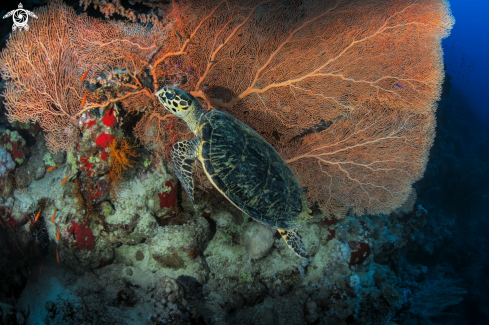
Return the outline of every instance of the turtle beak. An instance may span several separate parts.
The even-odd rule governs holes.
[[[166,110],[170,110],[168,108],[167,102],[168,104],[168,100],[166,96],[166,95],[168,91],[167,87],[164,87],[158,91],[155,95],[163,106],[164,106]]]
[[[175,102],[176,95],[173,89],[172,89],[168,87],[164,87],[158,91],[155,95],[156,95],[158,99],[165,108],[168,111],[174,114],[178,113],[177,112],[177,108]]]
[[[166,87],[163,87],[163,88],[156,92],[155,96],[156,96],[161,103],[162,104],[164,105],[166,101],[166,97],[164,96],[167,90]]]

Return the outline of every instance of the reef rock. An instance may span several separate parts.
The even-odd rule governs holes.
[[[172,325],[183,324],[190,324],[190,317],[186,308],[187,302],[185,299],[184,289],[173,279],[168,277],[163,277],[158,282],[154,293],[152,296],[154,307],[155,315],[150,317],[153,322]]]

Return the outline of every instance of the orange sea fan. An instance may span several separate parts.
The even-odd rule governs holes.
[[[86,83],[79,81],[88,70],[87,80],[115,67],[128,68],[133,78],[137,81],[137,74],[149,64],[146,60],[162,41],[165,30],[156,28],[150,29],[140,25],[117,22],[104,22],[84,15],[76,15],[75,11],[60,1],[53,1],[48,6],[34,10],[38,18],[29,23],[29,31],[25,33],[13,33],[0,55],[0,72],[6,83],[6,88],[3,94],[9,122],[15,120],[25,123],[38,123],[46,134],[46,143],[51,152],[70,150],[76,140],[78,119],[83,111],[98,108],[103,108],[114,102],[142,93],[147,93],[145,97],[151,97],[151,94],[135,85],[123,85],[120,90],[123,94],[118,99],[98,97],[90,91],[86,93]],[[135,106],[141,104],[141,99],[133,101]],[[126,107],[130,110],[134,107]]]
[[[101,21],[81,15],[57,2],[40,12],[28,32],[14,34],[0,57],[0,71],[7,81],[5,95],[9,119],[25,122],[38,122],[45,131],[49,150],[67,150],[76,138],[76,120],[84,110],[103,108],[117,101],[127,112],[146,111],[135,130],[135,135],[144,145],[153,149],[160,158],[164,156],[169,143],[193,136],[183,124],[175,123],[168,131],[169,116],[154,98],[155,91],[163,85],[177,84],[197,97],[207,109],[225,110],[249,125],[269,141],[289,163],[306,192],[310,203],[317,203],[327,215],[343,216],[348,213],[388,213],[405,202],[415,182],[423,175],[434,136],[436,102],[439,98],[443,79],[441,39],[449,33],[453,20],[445,0],[313,0],[309,1],[291,0],[203,1],[183,0],[168,9],[168,21],[164,28],[150,29],[140,25]],[[129,70],[130,81],[120,86],[109,98],[97,97],[89,93],[86,104],[80,109],[85,89],[78,81],[93,63],[88,79],[111,67]]]
[[[186,25],[173,24],[176,33],[184,40],[173,40],[171,53],[181,53],[171,58],[178,59],[179,69],[188,72],[186,83],[180,86],[202,101],[205,107],[226,110],[253,128],[268,140],[288,162],[306,191],[310,203],[317,203],[326,214],[340,217],[348,213],[388,213],[405,202],[414,184],[423,175],[434,136],[436,102],[439,98],[443,79],[441,39],[448,34],[454,21],[444,0],[385,0],[267,1],[203,1],[190,0],[179,2],[180,17]],[[166,122],[151,118],[147,127]],[[161,53],[158,60],[166,61]]]

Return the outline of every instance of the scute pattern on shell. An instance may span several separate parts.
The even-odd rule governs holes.
[[[304,209],[305,196],[295,176],[283,159],[270,144],[249,127],[232,116],[215,110],[207,113],[201,118],[202,154],[204,161],[204,167],[218,188],[232,201],[253,218],[258,220],[273,228],[290,229],[296,228],[302,221],[297,218]]]

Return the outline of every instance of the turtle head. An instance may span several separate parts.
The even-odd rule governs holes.
[[[199,122],[200,118],[205,111],[194,96],[176,87],[164,87],[156,92],[156,96],[161,103],[165,108],[168,111],[174,115],[184,120],[192,131],[197,135]]]
[[[198,102],[193,96],[186,92],[178,88],[174,87],[164,87],[156,93],[156,96],[166,110],[178,117],[186,120],[188,116],[193,115],[195,109],[198,104]]]

